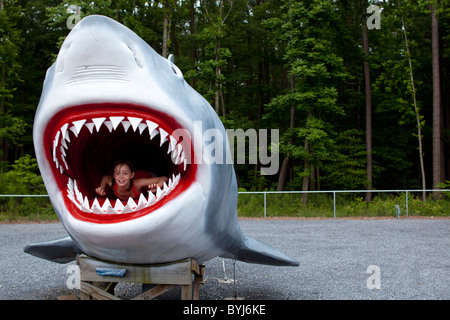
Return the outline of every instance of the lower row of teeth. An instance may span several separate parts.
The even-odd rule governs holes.
[[[141,192],[139,199],[134,200],[134,199],[130,197],[125,205],[123,205],[122,201],[118,199],[115,202],[114,208],[108,198],[106,198],[102,206],[96,197],[90,206],[89,199],[80,192],[76,180],[69,179],[67,186],[67,196],[77,207],[80,210],[87,213],[100,214],[122,214],[131,213],[154,205],[160,201],[166,196],[178,185],[181,177],[179,173],[177,176],[173,175],[168,181],[168,184],[164,183],[162,188],[157,186],[156,194],[153,194],[150,190],[147,198]]]

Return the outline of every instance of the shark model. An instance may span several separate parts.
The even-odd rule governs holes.
[[[181,72],[171,59],[164,59],[132,31],[112,19],[101,16],[88,16],[79,22],[66,38],[54,64],[48,69],[34,123],[33,136],[37,161],[52,204],[70,237],[26,246],[25,252],[52,261],[64,263],[74,260],[78,252],[109,261],[138,264],[161,263],[191,258],[201,263],[218,256],[259,264],[298,266],[297,262],[279,251],[243,234],[239,226],[237,216],[237,186],[233,164],[210,162],[206,140],[201,138],[207,130],[215,130],[222,134],[224,149],[229,147],[226,133],[221,121],[207,101],[186,83]],[[111,163],[120,158],[131,159],[139,169],[167,176],[170,181],[154,193],[141,194],[138,200],[123,201],[96,195],[95,190],[103,175],[112,173]]]

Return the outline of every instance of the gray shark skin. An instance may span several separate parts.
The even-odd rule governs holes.
[[[205,134],[213,132],[216,146],[215,155],[226,152],[229,147],[226,132],[219,118],[206,100],[186,83],[181,72],[171,59],[165,59],[158,54],[131,30],[109,18],[101,16],[88,16],[79,22],[66,38],[54,64],[48,69],[34,123],[33,136],[37,160],[51,202],[69,237],[63,239],[28,245],[24,249],[27,253],[56,262],[64,263],[74,259],[77,253],[84,253],[101,259],[118,262],[140,264],[163,263],[192,257],[200,263],[219,256],[253,263],[286,266],[298,266],[297,262],[279,251],[243,234],[239,226],[237,216],[237,185],[233,165],[226,161],[217,164],[211,156],[211,140],[204,139]],[[112,173],[111,163],[118,158],[130,158],[139,170],[167,176],[171,179],[154,193],[141,194],[139,200],[119,201],[110,196],[100,197],[94,192],[103,175]]]

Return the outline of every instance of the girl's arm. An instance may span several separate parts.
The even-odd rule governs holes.
[[[101,196],[105,196],[106,194],[106,186],[111,186],[112,182],[112,176],[107,175],[102,178],[100,186],[95,189],[96,193],[100,195]]]
[[[165,181],[167,183],[169,179],[165,176],[161,177],[148,178],[136,179],[134,182],[137,190],[139,190],[143,188],[143,187],[147,187],[153,192],[155,192],[158,185],[162,188],[162,187]]]

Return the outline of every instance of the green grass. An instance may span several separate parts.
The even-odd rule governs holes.
[[[266,217],[333,217],[333,197],[331,193],[316,193],[308,194],[308,200],[307,205],[302,204],[302,194],[282,193],[268,193],[266,197]],[[336,193],[336,217],[395,217],[395,205],[399,205],[402,217],[406,216],[406,194],[402,192],[398,194],[381,194],[374,196],[372,203],[366,203],[360,194],[350,193]],[[50,202],[48,197],[0,197],[0,222],[29,222],[59,220]],[[450,192],[444,193],[438,201],[429,196],[427,201],[423,201],[416,195],[408,194],[408,213],[409,217],[420,216],[450,216]],[[264,194],[239,193],[238,202],[238,217],[256,217],[260,218],[264,216]]]
[[[302,194],[298,193],[268,193],[266,196],[266,217],[333,217],[334,212],[333,205],[333,197],[331,193],[316,193],[308,194],[308,198],[307,205],[302,204]],[[402,192],[397,195],[385,194],[375,195],[371,203],[366,203],[361,195],[353,193],[336,193],[336,217],[396,217],[395,206],[399,205],[402,217],[406,215],[406,194]],[[430,197],[427,201],[423,201],[412,194],[408,193],[408,216],[450,216],[450,192],[443,194],[439,200],[435,200]],[[238,201],[238,213],[239,217],[264,217],[264,198],[263,194],[240,193]]]
[[[0,197],[0,222],[33,222],[46,221],[59,220],[52,206],[48,197]]]

